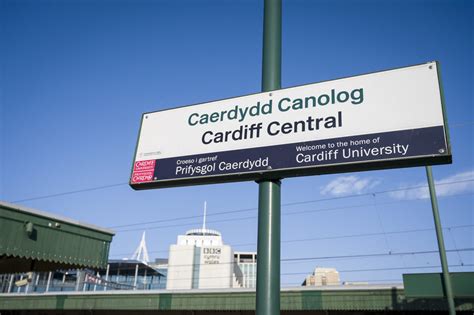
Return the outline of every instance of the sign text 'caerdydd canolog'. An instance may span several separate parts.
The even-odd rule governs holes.
[[[271,179],[296,176],[444,163],[451,163],[451,156],[444,115],[444,106],[439,81],[438,64],[433,62],[425,64],[267,92],[144,114],[142,120],[130,182],[133,188],[140,189],[235,181]]]

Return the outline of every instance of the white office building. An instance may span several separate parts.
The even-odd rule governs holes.
[[[206,289],[242,287],[242,274],[234,259],[234,254],[232,248],[228,245],[224,245],[220,232],[206,228],[206,210],[205,208],[202,228],[189,230],[185,235],[179,235],[177,239],[177,243],[170,246],[168,262],[167,284],[165,288],[170,290],[179,289],[194,289],[201,288]]]
[[[178,235],[177,244],[170,245],[168,265],[167,289],[185,289],[208,288],[232,288],[234,279],[234,256],[231,247],[223,244],[221,234],[217,231],[203,228],[187,231],[185,235]]]

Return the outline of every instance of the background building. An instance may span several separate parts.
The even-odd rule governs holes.
[[[168,259],[166,258],[155,258],[154,262],[149,263],[149,266],[153,268],[160,273],[166,277],[167,277],[168,269]],[[165,283],[164,287],[166,287],[166,280],[165,278]]]
[[[168,265],[167,289],[184,289],[207,288],[230,288],[239,286],[240,274],[234,262],[234,255],[230,246],[223,244],[221,235],[218,231],[206,229],[204,224],[202,229],[195,229],[187,231],[185,235],[178,235],[177,244],[170,245]]]
[[[177,243],[170,246],[168,262],[166,289],[193,289],[204,288],[208,289],[225,288],[239,288],[243,287],[244,274],[238,264],[240,261],[240,254],[237,254],[237,259],[234,258],[234,254],[232,248],[228,245],[224,244],[220,232],[206,228],[206,204],[205,202],[202,228],[189,230],[185,235],[178,235]],[[246,263],[252,257],[244,254],[242,257],[242,263]]]
[[[238,266],[242,275],[240,283],[242,288],[256,288],[256,283],[257,261],[257,252],[234,252],[234,259]]]
[[[332,268],[325,268],[317,267],[312,274],[307,276],[302,285],[305,286],[317,286],[336,285],[340,285],[340,279],[339,274],[336,269]]]

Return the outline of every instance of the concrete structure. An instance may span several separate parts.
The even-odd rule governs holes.
[[[220,232],[206,228],[206,204],[205,202],[202,228],[189,230],[185,235],[179,235],[177,239],[177,243],[170,246],[168,262],[168,269],[166,289],[174,290],[181,289],[215,289],[224,288],[241,287],[242,274],[234,261],[234,255],[230,246],[223,244],[222,237]]]
[[[193,289],[197,288],[204,289],[229,288],[256,288],[256,252],[234,252],[230,246],[224,244],[220,232],[206,228],[206,204],[205,202],[202,228],[189,230],[185,235],[179,235],[177,239],[177,243],[170,246],[169,257],[167,268],[167,289]]]
[[[169,254],[167,283],[166,288],[171,290],[176,289],[217,288],[231,288],[238,285],[238,281],[234,273],[234,255],[230,246],[223,244],[221,234],[217,231],[204,228],[187,231],[185,235],[179,235],[177,243],[170,246]]]
[[[305,286],[323,286],[340,285],[340,279],[339,274],[336,269],[332,268],[324,268],[316,267],[312,275],[308,275],[302,285]]]
[[[242,275],[239,282],[243,288],[256,288],[256,283],[257,261],[257,252],[234,252],[234,259],[236,263],[239,268]]]

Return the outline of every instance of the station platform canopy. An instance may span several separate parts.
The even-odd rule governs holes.
[[[28,208],[18,205],[0,201],[0,274],[11,273],[17,273],[33,271],[52,271],[60,269],[84,268],[97,269],[102,269],[106,267],[110,248],[110,244],[114,235],[113,231],[59,216]]]

